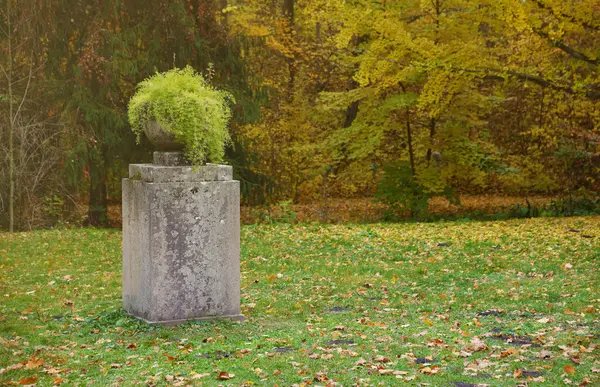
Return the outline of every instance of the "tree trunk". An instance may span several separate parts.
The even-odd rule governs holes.
[[[284,0],[283,5],[283,13],[286,18],[288,18],[290,25],[294,25],[294,4],[295,0]]]
[[[8,73],[7,77],[8,85],[9,113],[9,195],[9,232],[14,232],[14,216],[15,182],[14,132],[14,130],[13,103],[14,105],[12,87],[12,64],[13,60],[12,55],[12,40],[11,11],[11,0],[7,0],[7,24],[8,46]]]
[[[408,106],[407,105],[405,113],[406,115],[405,123],[407,135],[408,148],[409,152],[409,158],[413,177],[416,173],[415,166],[415,160],[413,147],[412,140],[412,133],[410,119],[410,110]]]
[[[87,224],[91,226],[105,226],[107,222],[107,188],[106,183],[107,173],[105,152],[97,149],[96,147],[89,150],[89,163],[90,189],[88,211],[88,217]]]
[[[405,109],[405,113],[406,115],[405,120],[405,124],[407,135],[408,148],[409,152],[409,158],[413,177],[416,174],[415,165],[414,151],[412,141],[412,132],[410,118],[410,107],[407,105]],[[403,93],[406,94],[406,90],[404,85],[400,84]]]
[[[436,130],[436,122],[435,118],[430,118],[430,122],[429,126],[430,132],[429,134],[430,144],[427,151],[427,157],[426,155],[427,165],[429,166],[432,154],[432,150],[431,145],[433,142]]]
[[[291,43],[293,36],[291,32],[294,26],[294,4],[295,0],[284,0],[283,7],[283,15],[287,20],[289,24],[288,26],[289,30],[288,32],[289,34],[288,38]],[[296,62],[295,58],[291,57],[287,59],[287,62],[289,75],[288,88],[288,101],[292,102],[296,75],[296,67],[295,69]]]

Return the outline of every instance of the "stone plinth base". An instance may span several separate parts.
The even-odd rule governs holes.
[[[240,223],[239,182],[232,180],[232,167],[221,165],[209,165],[201,167],[141,164],[130,165],[129,178],[123,180],[123,307],[129,313],[150,323],[171,324],[211,318],[223,318],[244,319],[240,312]]]

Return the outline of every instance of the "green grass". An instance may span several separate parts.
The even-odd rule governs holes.
[[[600,385],[600,217],[485,222],[384,225],[275,225],[247,226],[242,229],[242,310],[248,319],[244,322],[189,323],[175,327],[150,327],[120,312],[121,276],[121,233],[114,230],[74,229],[0,235],[0,385],[22,383],[81,385],[268,385],[399,385],[466,386],[565,385],[567,379],[574,384]],[[220,371],[235,375],[231,380],[216,380]]]

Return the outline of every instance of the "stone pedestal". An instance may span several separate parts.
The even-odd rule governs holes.
[[[226,318],[242,319],[240,312],[240,224],[239,181],[232,180],[232,167],[223,165],[209,165],[198,167],[177,164],[186,163],[179,153],[154,152],[154,164],[134,164],[129,166],[129,178],[123,179],[123,307],[129,313],[150,323],[170,324],[195,319]]]

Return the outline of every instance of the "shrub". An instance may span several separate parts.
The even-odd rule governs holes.
[[[429,207],[429,201],[433,196],[442,195],[452,203],[459,204],[458,196],[454,190],[449,186],[442,186],[441,192],[433,192],[425,187],[417,176],[413,175],[412,168],[408,162],[397,162],[384,167],[384,175],[378,184],[377,191],[375,196],[378,201],[384,203],[388,209],[385,214],[385,220],[396,220],[402,217],[407,211],[412,218],[424,220],[430,218]]]

